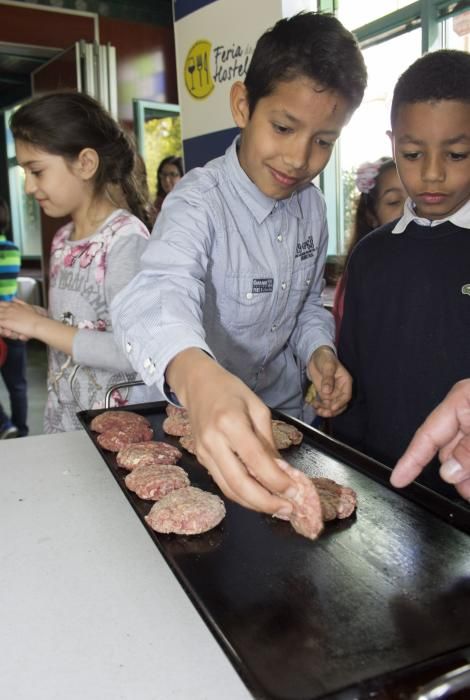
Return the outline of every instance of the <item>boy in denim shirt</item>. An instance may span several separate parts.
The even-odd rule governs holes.
[[[326,166],[340,132],[362,99],[366,81],[365,65],[354,37],[333,16],[307,13],[281,20],[258,40],[244,83],[236,82],[231,89],[231,111],[241,134],[222,157],[188,173],[166,199],[137,277],[116,297],[112,310],[116,338],[145,381],[177,399],[188,409],[198,457],[227,496],[250,508],[288,518],[292,505],[278,494],[295,497],[295,485],[277,463],[268,406],[301,417],[305,368],[317,391],[317,414],[330,417],[343,410],[350,397],[351,379],[334,354],[334,319],[322,306],[323,273],[328,239],[324,199],[312,181]]]

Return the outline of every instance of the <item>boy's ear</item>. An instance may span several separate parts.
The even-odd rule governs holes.
[[[78,171],[81,177],[85,180],[91,179],[95,174],[99,165],[99,157],[96,151],[91,148],[84,148],[79,154],[77,160]]]
[[[241,129],[245,128],[250,118],[248,96],[246,87],[243,82],[237,81],[232,85],[230,93],[230,104],[233,118],[237,126]]]

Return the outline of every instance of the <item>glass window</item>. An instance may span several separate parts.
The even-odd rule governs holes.
[[[354,114],[349,124],[345,127],[340,139],[340,154],[341,192],[343,215],[343,230],[338,238],[339,248],[338,253],[344,252],[345,243],[350,227],[354,201],[357,194],[354,183],[354,174],[357,167],[365,161],[374,161],[383,156],[392,156],[391,144],[387,132],[390,128],[390,109],[394,86],[401,73],[415,60],[421,55],[421,31],[418,29],[383,43],[371,47],[363,51],[368,71],[368,85],[363,102]],[[330,225],[330,230],[334,230],[334,226]]]
[[[409,0],[364,0],[360,2],[356,0],[339,0],[339,7],[336,14],[339,20],[350,30],[360,27],[402,8],[412,4]]]
[[[470,51],[470,11],[465,11],[443,22],[443,44],[445,48],[461,50],[468,52]]]
[[[317,0],[282,0],[282,17],[290,17],[299,12],[304,11],[318,11],[318,5]]]

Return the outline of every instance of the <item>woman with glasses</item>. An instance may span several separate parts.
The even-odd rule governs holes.
[[[158,214],[159,213],[166,195],[172,190],[178,181],[182,178],[184,174],[182,158],[177,156],[168,156],[161,161],[157,171],[157,194],[155,202],[155,208]]]

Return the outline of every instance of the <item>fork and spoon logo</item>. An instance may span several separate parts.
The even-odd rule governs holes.
[[[186,87],[191,95],[197,99],[204,99],[213,91],[214,87],[210,63],[211,49],[211,43],[206,40],[199,40],[193,44],[187,55],[184,67],[184,77]]]

